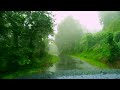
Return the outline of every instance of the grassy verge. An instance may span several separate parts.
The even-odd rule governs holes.
[[[74,57],[81,58],[79,59],[87,62],[92,65],[97,67],[98,68],[104,69],[105,68],[110,68],[108,65],[99,61],[94,58],[95,59],[91,58],[91,59],[85,56],[88,54],[83,53],[85,54],[78,54],[70,55]]]
[[[57,56],[53,56],[53,55],[49,57],[45,57],[41,59],[43,60],[40,60],[34,65],[35,67],[27,69],[21,70],[17,70],[19,71],[9,74],[4,74],[2,77],[2,79],[13,79],[17,77],[29,75],[36,74],[40,73],[38,74],[45,72],[45,70],[49,68],[51,66],[58,61],[58,57]]]
[[[42,73],[43,71],[44,70],[40,68],[36,68],[34,69],[30,69],[20,70],[16,72],[9,74],[6,75],[1,78],[4,79],[13,79],[17,77],[23,76],[30,75],[38,73]]]

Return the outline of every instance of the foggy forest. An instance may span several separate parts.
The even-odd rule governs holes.
[[[120,11],[0,11],[0,78],[3,79],[90,79],[97,79],[95,78],[104,79],[108,79],[115,78],[120,79]]]

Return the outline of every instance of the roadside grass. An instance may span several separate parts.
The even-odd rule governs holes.
[[[29,75],[35,74],[39,72],[40,73],[44,72],[43,71],[43,69],[39,68],[38,69],[36,68],[34,69],[28,69],[20,70],[16,72],[9,74],[3,76],[2,79],[13,79],[17,77]]]
[[[38,74],[43,73],[51,66],[59,60],[58,56],[51,55],[50,57],[45,57],[41,59],[43,60],[37,60],[37,63],[33,66],[35,67],[28,68],[30,69],[26,68],[21,70],[19,70],[16,72],[7,74],[3,74],[1,77],[1,79],[14,79],[21,76],[25,76],[34,74]]]
[[[82,53],[80,54],[75,54],[70,56],[72,56],[80,59],[81,60],[85,61],[94,66],[97,68],[104,69],[106,69],[111,68],[106,64],[104,63],[97,60],[97,59],[95,58],[99,56],[94,57],[91,55],[87,53]]]

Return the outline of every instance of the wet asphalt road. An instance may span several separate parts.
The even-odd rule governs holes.
[[[60,56],[60,61],[56,64],[49,68],[46,72],[47,73],[40,74],[36,74],[28,76],[24,76],[16,78],[17,79],[120,79],[120,69],[100,69],[96,67],[91,65],[88,63],[77,58],[75,58],[68,56]]]

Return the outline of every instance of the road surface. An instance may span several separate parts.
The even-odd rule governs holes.
[[[45,72],[47,73],[40,74],[36,74],[28,76],[19,77],[16,79],[120,79],[120,69],[100,69],[86,62],[79,59],[80,58],[74,58],[69,56],[65,56],[64,55],[60,56],[60,61],[51,67]]]

